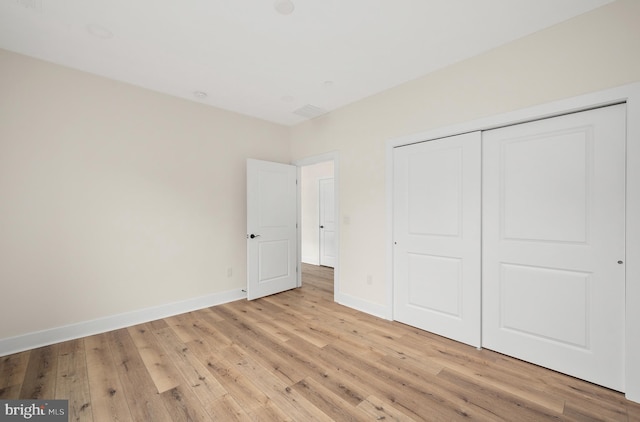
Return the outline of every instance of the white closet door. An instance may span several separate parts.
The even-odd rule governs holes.
[[[394,224],[394,319],[404,323],[478,347],[480,343],[480,191],[481,133],[476,132],[397,148],[394,151],[394,200],[393,216]]]
[[[483,132],[483,279],[482,346],[624,392],[624,344],[625,304],[624,251],[625,137],[625,105],[619,105]]]

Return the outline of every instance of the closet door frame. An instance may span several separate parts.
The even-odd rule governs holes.
[[[626,147],[626,254],[625,261],[626,273],[625,350],[626,360],[625,364],[626,398],[640,403],[640,219],[632,217],[640,215],[640,82],[620,87],[579,96],[450,126],[389,140],[386,144],[386,234],[386,269],[387,291],[386,316],[389,320],[393,319],[393,172],[393,148],[402,146],[475,131],[482,131],[586,110],[615,104],[626,103],[627,116]]]

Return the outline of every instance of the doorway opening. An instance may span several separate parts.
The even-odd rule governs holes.
[[[293,162],[298,168],[298,187],[299,195],[298,220],[300,225],[299,232],[299,261],[304,268],[311,270],[314,265],[319,272],[332,276],[334,297],[338,289],[339,256],[338,191],[338,177],[337,154],[330,153]]]

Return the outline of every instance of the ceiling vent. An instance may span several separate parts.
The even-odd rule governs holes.
[[[15,0],[15,3],[20,6],[24,7],[25,9],[32,10],[41,11],[42,9],[42,0]]]
[[[308,104],[292,112],[293,113],[306,118],[311,119],[327,113],[327,111],[323,109],[310,104]]]

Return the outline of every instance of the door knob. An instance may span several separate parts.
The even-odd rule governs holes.
[[[322,225],[319,227],[322,229],[325,227]]]
[[[260,235],[251,234],[250,237],[252,239],[253,239],[260,236]]]

